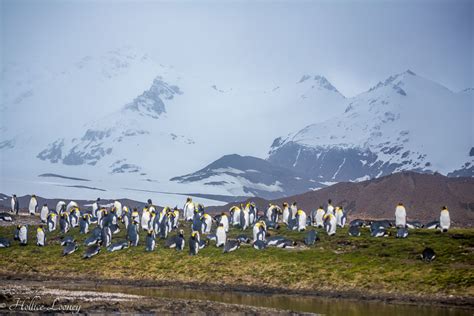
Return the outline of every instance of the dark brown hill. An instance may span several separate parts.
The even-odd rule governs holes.
[[[270,201],[279,204],[296,201],[300,208],[308,212],[320,205],[325,205],[329,198],[333,200],[333,204],[343,206],[349,213],[349,219],[360,218],[371,218],[376,219],[393,218],[395,207],[399,201],[405,204],[409,220],[418,220],[425,222],[439,218],[440,208],[445,204],[450,211],[451,219],[455,226],[470,227],[474,226],[474,178],[451,178],[438,174],[423,174],[412,172],[401,172],[376,179],[355,183],[348,182],[340,183],[322,189],[280,199]],[[269,201],[260,199],[254,199],[260,209],[264,209]],[[228,210],[231,204],[221,207],[211,209]]]

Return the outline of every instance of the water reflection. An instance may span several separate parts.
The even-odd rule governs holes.
[[[253,293],[208,291],[192,289],[160,288],[149,287],[107,286],[100,285],[95,290],[106,292],[117,292],[154,297],[164,297],[184,299],[205,300],[234,304],[248,305],[260,307],[267,307],[279,309],[330,315],[380,315],[389,316],[396,315],[457,316],[472,315],[472,312],[463,309],[425,306],[399,305],[377,302],[361,301],[346,299],[325,298],[305,296],[287,295],[276,295]]]

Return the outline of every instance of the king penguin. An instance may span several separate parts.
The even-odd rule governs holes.
[[[263,240],[258,240],[253,243],[253,247],[258,250],[266,249],[267,245],[265,241]]]
[[[156,245],[154,232],[153,230],[149,230],[147,233],[146,240],[146,246],[145,251],[150,252],[154,250],[155,248],[155,243]]]
[[[109,226],[106,226],[102,228],[101,237],[101,243],[104,247],[108,247],[111,243],[112,238],[112,234],[111,230]]]
[[[139,239],[138,228],[138,224],[134,222],[132,223],[130,223],[127,230],[127,238],[130,242],[130,245],[135,247],[138,245]]]
[[[451,222],[450,221],[450,217],[449,212],[446,206],[443,206],[441,210],[440,215],[439,225],[442,232],[446,232],[449,230]]]
[[[204,234],[208,234],[211,232],[212,224],[212,218],[209,214],[205,213],[201,216],[201,221],[202,223],[201,228],[201,232]]]
[[[229,240],[225,243],[223,253],[227,253],[232,252],[240,248],[240,241],[236,240]]]
[[[199,251],[200,247],[200,243],[199,234],[197,231],[193,231],[189,239],[189,250],[190,248],[189,254],[192,255],[197,255]]]
[[[359,226],[357,226],[353,225],[355,226],[350,226],[349,229],[348,234],[353,237],[359,237],[360,235],[360,230]]]
[[[89,232],[90,214],[86,213],[82,215],[79,220],[80,232],[82,234],[86,234]]]
[[[430,222],[423,226],[427,229],[436,229],[440,227],[440,225],[439,221],[434,221]]]
[[[37,196],[33,194],[31,197],[29,204],[29,214],[31,215],[35,215],[37,211],[38,207],[38,202],[36,197]]]
[[[346,222],[346,215],[342,207],[338,206],[335,210],[336,214],[336,222],[338,227],[342,228],[345,226]]]
[[[48,231],[51,232],[55,230],[56,230],[57,222],[57,216],[55,212],[52,212],[48,214],[48,218],[47,223],[48,227]]]
[[[222,224],[225,230],[225,232],[228,232],[229,230],[229,219],[226,213],[222,212],[219,221],[219,223]]]
[[[0,248],[7,248],[11,246],[11,244],[10,240],[6,238],[0,237]]]
[[[27,245],[28,232],[27,232],[28,230],[26,225],[21,225],[19,229],[18,237],[20,242],[20,245],[23,246]]]
[[[303,210],[299,209],[296,214],[297,222],[297,230],[300,231],[304,231],[306,228],[307,220],[307,216],[306,214]]]
[[[337,226],[336,221],[336,219],[335,214],[334,216],[332,212],[330,212],[324,215],[324,223],[325,229],[329,237],[335,235]]]
[[[400,227],[398,228],[397,229],[396,238],[404,238],[408,237],[408,229],[404,227]]]
[[[86,250],[83,256],[83,259],[87,259],[92,257],[96,255],[100,252],[101,248],[99,245],[93,245],[86,249]]]
[[[305,241],[305,245],[309,246],[315,244],[315,243],[318,238],[317,233],[314,229],[312,229],[306,233],[304,243]]]
[[[37,246],[45,246],[46,242],[46,239],[44,230],[42,225],[40,225],[37,229]]]
[[[315,226],[318,227],[324,227],[324,222],[323,218],[325,214],[324,208],[321,206],[316,210],[315,221]]]
[[[183,208],[183,216],[185,221],[192,221],[193,219],[195,206],[193,202],[191,197],[188,197],[185,204]]]
[[[69,230],[69,222],[67,213],[62,213],[60,216],[60,229],[62,233],[67,233]]]
[[[254,242],[258,240],[265,240],[266,230],[266,225],[264,221],[260,220],[254,225],[253,230],[253,240]]]
[[[282,216],[282,221],[283,223],[288,224],[288,222],[290,215],[290,211],[289,206],[287,202],[284,202],[282,206],[283,207]]]
[[[403,203],[399,202],[397,206],[395,212],[395,226],[398,227],[406,227],[406,210],[403,204]]]
[[[183,250],[185,246],[184,231],[181,229],[177,235],[169,238],[166,241],[165,246],[168,248],[174,248],[177,250]]]
[[[436,255],[433,249],[428,247],[424,249],[421,255],[421,259],[426,262],[430,262],[434,260],[436,256]]]
[[[232,226],[236,226],[240,225],[240,213],[241,211],[239,207],[237,206],[232,206],[229,211],[231,218],[231,222]]]
[[[46,223],[47,222],[49,210],[47,204],[44,204],[41,209],[40,212],[40,219],[42,223]]]
[[[216,247],[218,247],[225,246],[226,242],[226,233],[223,224],[219,224],[219,225],[216,230]]]
[[[63,250],[63,256],[69,255],[75,252],[78,248],[78,247],[75,242],[70,243],[66,244]]]
[[[19,212],[19,202],[17,196],[14,194],[13,193],[11,200],[11,210],[12,214],[14,212],[17,216]]]
[[[124,240],[111,244],[108,248],[107,246],[107,251],[112,252],[113,252],[128,248],[130,243],[128,241]]]

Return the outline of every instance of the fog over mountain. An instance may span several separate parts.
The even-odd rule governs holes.
[[[472,2],[414,2],[408,5],[384,4],[335,6],[327,3],[220,3],[210,2],[188,3],[147,2],[139,3],[2,1],[0,133],[0,193],[37,194],[47,197],[69,196],[73,198],[128,197],[141,200],[153,195],[157,203],[175,205],[184,199],[179,193],[208,194],[205,204],[219,204],[218,195],[278,197],[317,189],[338,181],[359,181],[405,170],[473,177],[473,65]]]

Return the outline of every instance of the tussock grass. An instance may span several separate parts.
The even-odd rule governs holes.
[[[268,287],[280,287],[291,290],[305,290],[312,291],[331,290],[335,291],[356,290],[372,293],[391,293],[415,295],[437,295],[474,296],[474,229],[454,229],[447,233],[430,230],[411,230],[408,239],[384,238],[371,238],[367,229],[362,229],[362,237],[349,237],[346,229],[338,229],[336,236],[328,237],[321,229],[317,229],[320,239],[313,247],[303,246],[304,232],[289,231],[284,227],[277,231],[270,231],[270,235],[279,234],[299,242],[297,249],[283,249],[269,248],[260,252],[245,244],[235,252],[223,255],[222,248],[216,248],[212,242],[196,256],[189,256],[187,246],[184,252],[164,248],[164,241],[157,239],[157,249],[151,253],[145,252],[145,233],[141,231],[139,246],[112,253],[103,248],[100,254],[88,260],[81,259],[84,251],[83,241],[87,237],[80,235],[77,227],[67,234],[76,237],[80,247],[74,254],[63,257],[60,242],[61,234],[57,231],[47,235],[47,246],[42,248],[36,246],[36,227],[29,226],[29,245],[21,248],[17,241],[9,248],[0,249],[0,274],[36,274],[41,276],[72,277],[93,280],[105,279],[192,282],[202,282],[229,285]],[[418,257],[426,246],[433,248],[438,255],[433,263],[423,263]],[[0,236],[13,239],[14,226],[0,228]],[[113,237],[113,241],[125,239],[125,229]],[[243,232],[239,229],[231,228],[230,237],[235,237]],[[187,238],[190,232],[189,225],[181,222]],[[244,232],[251,238],[251,228]]]

